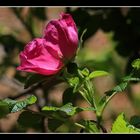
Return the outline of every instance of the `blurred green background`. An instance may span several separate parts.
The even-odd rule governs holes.
[[[79,38],[84,30],[88,29],[83,38],[84,42],[83,46],[77,54],[76,61],[80,67],[88,67],[91,71],[96,70],[103,70],[107,71],[111,74],[106,77],[96,78],[93,82],[96,92],[97,98],[103,96],[105,91],[109,90],[117,84],[121,82],[122,77],[127,75],[132,71],[131,62],[140,56],[140,8],[122,7],[118,8],[74,7],[28,7],[16,8],[4,7],[0,9],[0,99],[8,97],[13,97],[23,93],[25,91],[23,87],[25,80],[28,75],[28,73],[16,71],[16,68],[19,64],[19,53],[29,41],[36,37],[41,37],[45,26],[51,19],[59,18],[59,14],[62,12],[70,13],[73,17],[79,32]],[[118,114],[124,111],[128,119],[134,115],[140,115],[140,83],[132,83],[127,91],[116,95],[108,105],[103,115],[103,123],[109,132],[113,124],[112,123]],[[32,109],[37,110],[42,106],[46,104],[60,106],[62,102],[62,96],[66,86],[64,82],[56,86],[52,89],[38,88],[35,92],[39,100],[38,105],[31,106]],[[0,132],[43,132],[42,128],[24,128],[18,125],[16,121],[21,112],[11,114],[0,120]],[[91,119],[95,119],[95,113],[88,111],[84,111],[73,117],[73,122],[84,118]],[[58,128],[56,132],[79,132],[79,129],[72,125],[66,124]],[[75,100],[77,106],[89,106],[82,98],[78,97]],[[49,132],[48,131],[45,127],[45,132]]]

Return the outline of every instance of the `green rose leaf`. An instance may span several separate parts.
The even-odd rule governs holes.
[[[140,78],[129,76],[127,76],[122,79],[127,82],[128,80],[128,82],[131,81],[138,81],[139,83],[140,79]]]
[[[35,128],[39,128],[41,126],[42,122],[42,116],[38,114],[32,112],[26,111],[25,111],[21,113],[17,121],[20,125],[24,127]]]
[[[11,113],[14,112],[16,112],[21,110],[27,106],[33,104],[37,101],[37,98],[33,95],[31,95],[26,98],[20,101],[10,100],[12,99],[7,98],[1,101],[3,102],[7,104],[8,104],[9,109]]]
[[[85,132],[94,133],[98,133],[101,131],[97,128],[97,124],[92,121],[88,120],[83,120],[77,123],[75,123],[76,125],[84,129]]]
[[[123,82],[113,88],[112,90],[105,92],[106,96],[110,96],[114,93],[122,92],[127,88],[128,84],[128,82]]]
[[[94,71],[90,73],[88,78],[90,79],[102,76],[106,76],[110,74],[109,73],[105,71]]]
[[[113,88],[112,90],[105,92],[106,95],[102,97],[98,104],[97,105],[99,115],[104,109],[107,104],[114,95],[120,92],[122,92],[127,88],[128,84],[128,82],[124,82],[120,84]]]
[[[89,76],[89,72],[90,73],[88,69],[87,68],[83,68],[85,69],[81,70],[82,75],[87,76],[85,77]]]
[[[111,133],[140,133],[140,129],[137,128],[130,124],[126,119],[124,113],[121,113],[117,118],[113,124],[112,128]]]
[[[73,88],[68,88],[64,91],[63,95],[62,99],[63,97],[63,104],[67,104],[68,102],[72,102],[73,104],[74,100],[74,96],[75,94],[73,92]]]
[[[10,112],[9,107],[7,103],[3,101],[0,101],[0,118],[4,117]]]
[[[55,119],[48,119],[48,128],[53,132],[60,126],[65,122]]]
[[[138,116],[132,116],[130,120],[130,124],[136,126],[134,127],[140,128],[140,117]]]
[[[72,103],[68,103],[63,106],[58,108],[59,107],[46,106],[42,108],[42,112],[43,111],[47,114],[52,116],[58,117],[58,115],[62,117],[69,117],[74,115],[82,111],[88,110],[93,111],[96,109],[92,107],[85,108],[79,107],[74,107],[73,108]],[[57,113],[57,116],[56,115]]]
[[[131,64],[133,68],[138,69],[140,69],[140,59],[136,59],[131,63],[133,64]]]
[[[76,92],[77,88],[81,85],[79,84],[80,82],[79,77],[71,77],[73,78],[69,78],[68,81],[69,84],[72,88],[73,86],[73,92]]]

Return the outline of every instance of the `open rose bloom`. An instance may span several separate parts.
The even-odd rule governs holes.
[[[70,14],[61,14],[61,18],[56,20],[51,20],[45,28],[43,37],[41,38],[37,38],[31,41],[26,45],[24,49],[20,54],[20,66],[16,69],[23,71],[36,73],[44,75],[51,75],[55,74],[62,69],[62,68],[65,64],[66,61],[70,61],[75,55],[77,50],[78,44],[78,35],[77,28]]]

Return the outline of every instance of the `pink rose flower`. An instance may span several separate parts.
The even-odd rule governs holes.
[[[52,46],[60,48],[61,51],[64,59],[71,59],[75,56],[78,45],[78,33],[76,25],[72,17],[68,14],[61,14],[61,18],[57,20],[53,20],[49,22],[45,29],[44,33],[44,37],[47,41],[51,42]]]
[[[78,45],[78,34],[76,26],[72,18],[69,14],[61,14],[61,18],[57,20],[53,20],[49,22],[45,29],[43,38],[37,38],[27,44],[24,49],[20,54],[20,62],[21,62],[19,67],[17,67],[17,70],[36,73],[44,75],[51,75],[55,74],[61,70],[65,63],[65,62],[69,61],[75,56]]]
[[[21,70],[22,71],[38,73],[44,75],[51,75],[57,73],[63,66],[63,64],[59,55],[59,50],[51,48],[47,43],[45,39],[41,39],[37,38],[30,42],[26,45],[24,51],[23,50],[20,54],[20,57],[21,63],[19,67],[17,67],[17,70]]]

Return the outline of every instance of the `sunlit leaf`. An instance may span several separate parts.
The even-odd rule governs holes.
[[[85,69],[81,70],[81,73],[85,76],[87,77],[89,74],[89,70],[87,68],[83,68]]]
[[[73,78],[69,78],[68,81],[69,84],[72,88],[73,86],[73,92],[76,92],[77,89],[80,84],[78,83],[80,82],[79,77],[71,77]]]
[[[49,106],[45,106],[41,109],[44,111],[56,111],[60,109],[57,107]]]
[[[132,67],[136,69],[140,69],[140,59],[135,59],[132,63]]]
[[[68,115],[71,116],[75,114],[76,112],[77,107],[73,107],[72,104],[73,103],[69,103],[65,105],[60,108],[59,110],[64,112]]]
[[[96,77],[105,76],[109,75],[109,73],[105,71],[94,71],[89,74],[89,79],[96,78]]]
[[[17,101],[9,99],[8,98],[3,100],[3,102],[7,103],[9,107],[10,112],[16,112],[21,110],[27,106],[33,104],[37,101],[37,98],[33,95],[31,95],[26,98],[20,101]]]
[[[83,108],[81,107],[75,107],[71,104],[73,103],[68,103],[63,106],[58,108],[59,107],[45,106],[42,108],[42,111],[46,112],[46,115],[48,112],[49,116],[51,112],[53,116],[53,113],[56,113],[60,115],[61,116],[65,116],[66,118],[66,114],[68,118],[68,116],[72,116],[82,111],[87,111],[85,110],[93,111],[96,109],[92,107]]]
[[[126,119],[124,113],[121,113],[117,118],[113,124],[112,128],[111,133],[140,133],[140,129],[137,128],[132,125],[130,125],[130,124]]]
[[[69,79],[69,84],[73,87],[77,86],[79,83],[79,78],[77,77],[73,77]]]
[[[50,111],[54,111],[51,113],[58,111],[57,114],[58,112],[58,114],[62,112],[65,113],[66,113],[66,115],[70,116],[75,114],[76,108],[77,107],[73,107],[71,103],[67,103],[69,104],[66,104],[63,106],[59,108],[58,107],[46,106],[42,108],[42,111],[48,111],[46,112]]]

